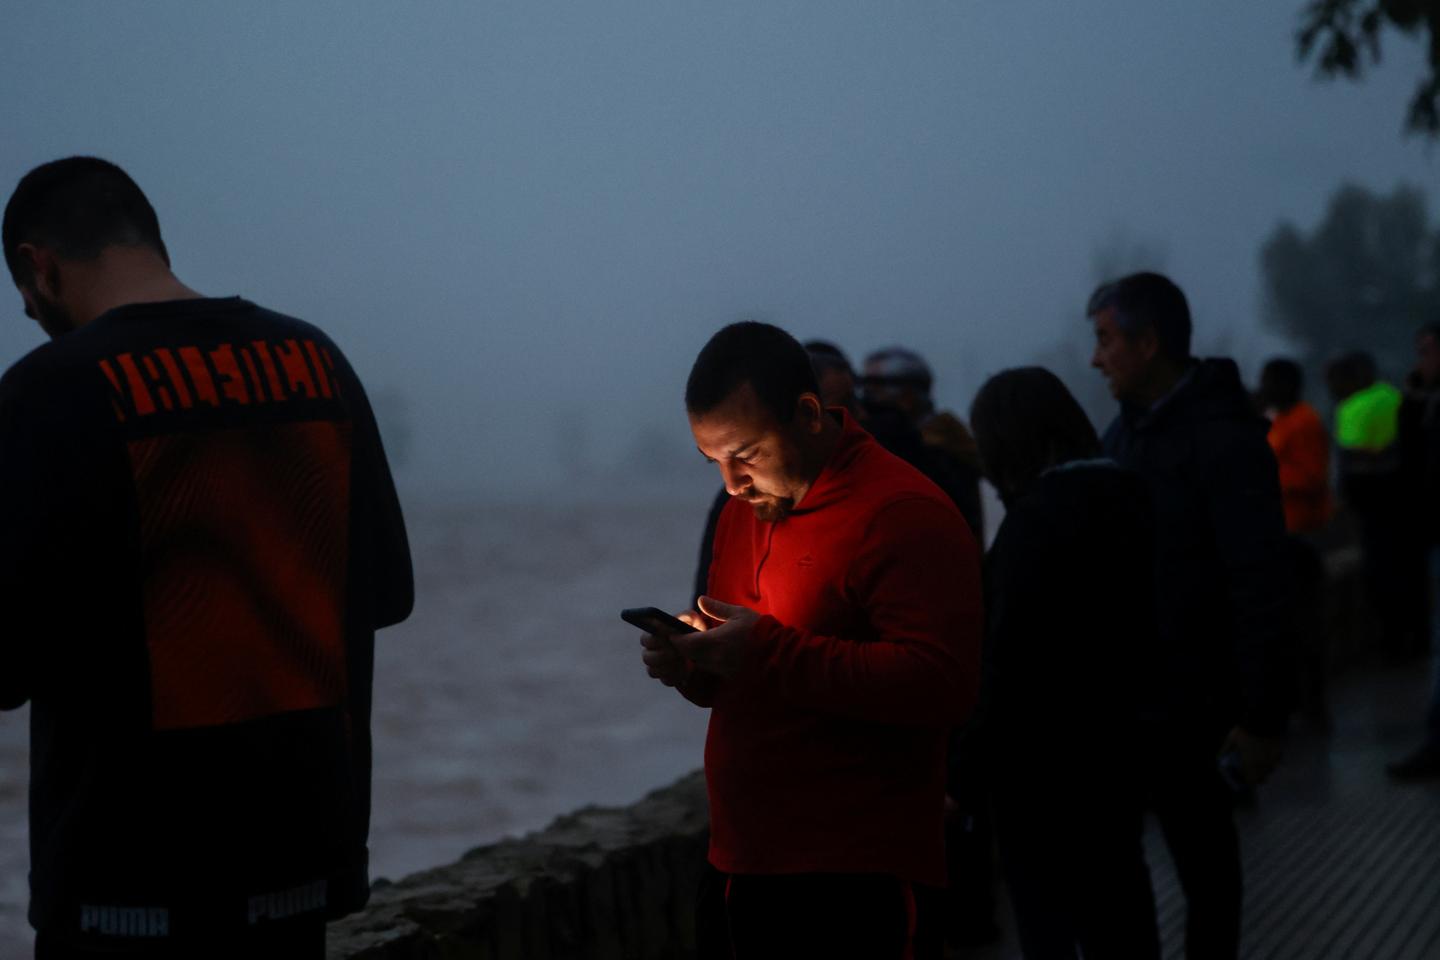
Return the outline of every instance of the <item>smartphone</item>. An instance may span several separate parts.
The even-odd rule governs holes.
[[[675,617],[655,607],[643,607],[641,608],[628,608],[621,611],[622,620],[648,633],[659,635],[674,635],[695,632],[694,628]]]

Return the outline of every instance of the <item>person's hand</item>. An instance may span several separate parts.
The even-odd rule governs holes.
[[[699,608],[708,618],[720,624],[699,632],[669,638],[678,652],[701,668],[722,677],[733,677],[743,666],[749,635],[759,615],[756,611],[742,606],[725,603],[706,596],[699,598]]]
[[[674,645],[672,636],[667,634],[647,634],[641,635],[642,661],[646,666],[648,675],[671,687],[679,686],[686,678],[690,668],[687,660]],[[677,618],[700,631],[708,629],[704,617],[693,610],[679,614]]]
[[[1276,737],[1263,737],[1252,734],[1237,725],[1230,732],[1221,750],[1222,755],[1233,750],[1240,758],[1241,772],[1246,782],[1253,786],[1261,785],[1271,774],[1278,765],[1283,751],[1283,739]]]

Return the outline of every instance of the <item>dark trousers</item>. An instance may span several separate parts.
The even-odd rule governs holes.
[[[1429,643],[1433,670],[1431,692],[1426,715],[1426,724],[1428,732],[1428,745],[1435,749],[1440,749],[1440,544],[1430,544],[1427,551],[1427,587],[1429,622]]]
[[[1149,749],[1149,805],[1157,817],[1186,899],[1186,947],[1188,960],[1234,960],[1238,956],[1243,893],[1239,843],[1234,819],[1232,794],[1218,771],[1217,754],[1223,738],[1218,734],[1177,733],[1160,728]]]
[[[1019,938],[1025,960],[1159,960],[1160,952],[1153,894],[1142,845],[1143,816],[1141,786],[1137,779],[1126,785],[1117,777],[1093,770],[1067,770],[1058,763],[1047,771],[1055,776],[1036,777],[1032,770],[1015,777],[998,771],[994,777],[995,823],[1002,872],[1009,890]]]
[[[908,960],[914,921],[914,905],[909,884],[893,876],[870,874],[799,874],[795,875],[737,875],[724,877],[725,916],[731,957],[737,960],[791,960],[798,957]],[[702,946],[701,956],[715,956],[711,951]]]
[[[326,945],[326,930],[324,919],[305,918],[278,922],[252,931],[171,941],[152,941],[147,943],[112,940],[104,944],[71,942],[52,933],[38,932],[35,943],[35,960],[197,960],[324,960]]]
[[[1293,575],[1294,592],[1293,619],[1298,646],[1298,707],[1305,722],[1315,729],[1328,731],[1330,723],[1326,689],[1329,666],[1329,639],[1324,618],[1324,592],[1326,585],[1326,572],[1322,555],[1317,547],[1306,536],[1288,535],[1285,541],[1285,549]]]
[[[996,878],[993,853],[994,836],[990,820],[988,796],[972,795],[966,798],[968,808],[947,813],[945,835],[948,883],[944,888],[913,884],[913,894],[916,905],[916,924],[913,940],[914,960],[942,960],[947,945],[960,949],[997,941],[1001,933],[995,917]]]
[[[1367,595],[1381,627],[1381,652],[1391,657],[1406,658],[1422,656],[1428,644],[1428,618],[1425,575],[1425,545],[1415,526],[1414,518],[1406,514],[1402,487],[1374,486],[1353,502],[1358,522],[1362,551],[1362,569]]]

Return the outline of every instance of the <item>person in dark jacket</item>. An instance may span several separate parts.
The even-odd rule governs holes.
[[[968,428],[952,412],[936,410],[932,397],[933,375],[929,365],[920,355],[906,348],[895,346],[872,352],[864,362],[862,382],[863,425],[888,450],[920,469],[955,502],[979,544],[984,542],[983,506],[980,495],[980,469],[974,441]]]
[[[937,411],[932,395],[934,376],[928,363],[918,353],[897,345],[869,353],[862,366],[862,424],[885,448],[919,469],[943,490],[961,512],[979,544],[984,544],[984,523],[979,456],[971,432],[953,412]],[[998,938],[1000,931],[995,919],[993,839],[980,770],[966,768],[966,752],[958,748],[958,730],[951,743],[946,834],[948,881],[944,891],[918,890],[917,959],[940,955],[943,941],[957,947],[975,946]]]
[[[1135,731],[1141,723],[1141,693],[1158,645],[1151,567],[1153,540],[1146,491],[1138,476],[1101,457],[1097,434],[1067,388],[1048,370],[1033,367],[1007,371],[989,379],[976,397],[970,415],[986,476],[999,491],[1007,510],[985,564],[986,642],[979,721],[967,734],[968,746],[982,755],[993,800],[996,836],[1026,960],[1144,960],[1160,956],[1153,895],[1141,841],[1144,781],[1127,752],[1116,748],[1117,731]],[[1124,597],[1114,598],[1116,582],[1128,585]]]
[[[1440,658],[1440,324],[1428,324],[1416,334],[1416,366],[1408,378],[1399,418],[1399,444],[1408,500],[1404,506],[1424,551],[1429,647],[1432,657]],[[1416,750],[1387,766],[1387,772],[1397,780],[1440,779],[1440,659],[1433,664],[1434,675],[1425,717],[1425,740]]]
[[[1263,366],[1257,396],[1261,412],[1270,423],[1267,439],[1276,458],[1287,531],[1286,545],[1293,575],[1299,716],[1309,729],[1325,734],[1332,726],[1326,695],[1327,640],[1322,599],[1326,576],[1324,561],[1316,539],[1329,524],[1333,509],[1330,480],[1331,438],[1319,414],[1303,399],[1304,375],[1300,364],[1287,358],[1274,358]]]
[[[52,337],[0,378],[0,583],[0,710],[31,703],[30,910],[38,959],[323,957],[326,920],[361,908],[369,895],[370,717],[374,632],[407,617],[413,598],[410,558],[399,504],[365,392],[340,351],[319,329],[238,298],[202,298],[173,275],[154,210],[130,176],[102,159],[75,157],[40,166],[21,179],[3,213],[3,254],[29,314]]]
[[[1267,424],[1254,410],[1234,363],[1227,359],[1196,360],[1190,353],[1191,319],[1185,296],[1172,281],[1156,273],[1139,273],[1099,287],[1086,308],[1097,338],[1092,363],[1105,377],[1122,410],[1103,437],[1104,453],[1142,476],[1153,504],[1156,535],[1156,598],[1163,655],[1162,672],[1149,690],[1148,719],[1136,736],[1145,751],[1151,798],[1187,899],[1186,948],[1191,959],[1237,957],[1242,899],[1241,867],[1230,792],[1216,762],[1223,755],[1232,777],[1254,786],[1265,779],[1277,763],[1292,699],[1294,647],[1290,574],[1284,547],[1284,520],[1275,459],[1266,440]]]
[[[1414,514],[1417,491],[1412,489],[1404,465],[1400,438],[1403,395],[1399,389],[1380,378],[1374,357],[1358,349],[1338,357],[1327,366],[1327,382],[1335,402],[1335,428],[1340,493],[1358,526],[1366,594],[1380,628],[1380,650],[1388,659],[1401,662],[1419,657],[1424,652],[1426,635],[1424,546]]]

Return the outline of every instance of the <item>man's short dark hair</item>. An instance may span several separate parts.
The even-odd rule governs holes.
[[[1107,308],[1114,308],[1117,326],[1131,339],[1146,329],[1154,331],[1162,354],[1171,360],[1182,361],[1190,358],[1192,323],[1187,301],[1179,287],[1163,275],[1142,271],[1099,286],[1090,297],[1086,310],[1088,318]]]
[[[754,321],[742,321],[725,327],[712,336],[694,362],[686,386],[685,400],[688,413],[700,416],[712,411],[745,382],[751,385],[762,405],[782,423],[789,423],[795,414],[798,398],[805,393],[819,394],[818,384],[808,353],[790,334],[775,326]]]
[[[1267,362],[1262,371],[1260,379],[1260,393],[1263,401],[1282,410],[1286,410],[1298,403],[1303,394],[1304,375],[1300,364],[1287,358],[1274,358]]]
[[[1421,326],[1417,332],[1417,338],[1427,336],[1434,338],[1440,342],[1440,322],[1430,322]]]
[[[16,250],[22,242],[51,247],[63,258],[74,260],[94,260],[108,245],[151,247],[169,264],[155,211],[134,180],[115,164],[98,158],[78,156],[49,162],[33,169],[20,180],[6,206],[0,231],[5,260],[16,283],[29,280]]]

